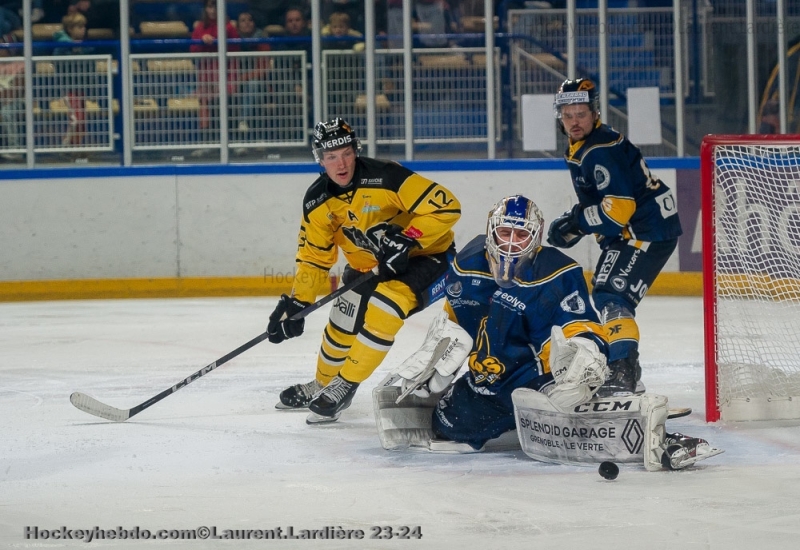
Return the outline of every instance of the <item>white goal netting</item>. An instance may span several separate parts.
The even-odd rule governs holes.
[[[793,145],[749,144],[717,145],[712,152],[713,172],[713,252],[715,317],[714,327],[716,354],[716,404],[722,420],[756,420],[800,418],[800,143]]]

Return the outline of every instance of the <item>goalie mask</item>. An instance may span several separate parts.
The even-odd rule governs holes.
[[[491,272],[497,284],[504,289],[514,286],[514,279],[521,270],[532,263],[541,245],[544,220],[538,207],[530,200],[520,195],[514,195],[503,199],[494,205],[489,213],[487,228],[486,248]]]
[[[357,155],[361,152],[361,144],[355,133],[347,122],[339,117],[328,122],[320,122],[316,124],[313,133],[312,150],[314,158],[317,163],[321,163],[324,152],[338,149],[350,146],[354,149]]]

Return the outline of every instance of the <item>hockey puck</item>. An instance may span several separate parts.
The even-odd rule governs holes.
[[[619,467],[614,463],[609,461],[605,461],[600,464],[598,471],[600,475],[605,479],[610,480],[616,479],[619,473]]]

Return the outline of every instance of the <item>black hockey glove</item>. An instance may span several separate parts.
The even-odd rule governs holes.
[[[288,339],[299,336],[303,333],[304,327],[305,319],[293,320],[288,320],[288,318],[308,307],[310,304],[284,294],[280,298],[278,304],[272,314],[270,315],[267,330],[269,341],[276,344]]]
[[[396,277],[404,273],[408,270],[409,262],[409,256],[412,249],[420,246],[416,240],[403,234],[403,228],[399,226],[391,226],[384,234],[380,242],[380,250],[378,268],[378,277],[380,281],[386,281]]]
[[[570,248],[579,242],[585,234],[580,228],[579,217],[582,210],[580,204],[576,204],[570,211],[566,212],[552,222],[549,228],[547,240],[549,244],[556,247],[563,248]]]

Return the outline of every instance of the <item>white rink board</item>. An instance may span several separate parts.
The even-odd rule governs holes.
[[[253,174],[150,176],[14,180],[1,182],[0,231],[3,235],[5,261],[0,262],[0,281],[70,280],[81,279],[268,276],[293,273],[303,197],[315,174]],[[461,200],[463,215],[456,228],[457,246],[462,246],[478,233],[484,233],[489,206],[506,195],[521,193],[536,201],[548,223],[576,201],[567,170],[466,171],[462,172],[424,171],[419,172],[451,189]],[[593,269],[600,250],[589,237],[568,252],[587,269]],[[675,169],[658,170],[659,177],[675,191]],[[678,271],[677,252],[664,271]]]

